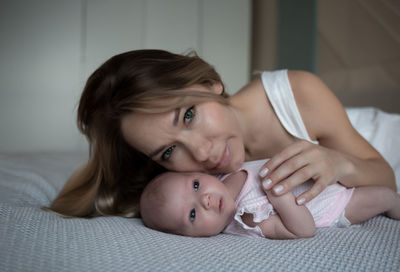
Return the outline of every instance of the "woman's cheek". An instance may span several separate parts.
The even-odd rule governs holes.
[[[231,155],[231,171],[235,171],[241,167],[245,160],[245,153],[243,143],[241,139],[237,138],[234,142],[236,145],[231,149],[233,149]]]
[[[184,171],[188,172],[188,171],[192,172],[197,171],[201,171],[202,167],[196,164],[186,153],[181,151],[177,151],[175,155],[174,153],[174,158],[172,159],[170,164],[166,168],[173,171]]]

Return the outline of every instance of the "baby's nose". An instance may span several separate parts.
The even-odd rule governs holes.
[[[201,199],[203,207],[208,210],[209,209],[210,209],[212,205],[212,201],[211,196],[209,193],[206,193],[202,195],[202,199]]]

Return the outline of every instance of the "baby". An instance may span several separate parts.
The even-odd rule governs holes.
[[[140,199],[140,205],[142,220],[147,227],[164,232],[195,237],[216,235],[222,232],[251,237],[263,237],[273,239],[286,239],[312,237],[315,233],[315,228],[330,227],[347,227],[351,225],[360,223],[381,213],[398,220],[400,219],[400,196],[390,188],[376,186],[353,188],[349,189],[339,184],[334,184],[329,186],[315,198],[304,205],[300,206],[295,203],[295,198],[312,186],[312,180],[296,187],[289,193],[278,197],[269,192],[264,192],[257,174],[260,167],[265,164],[266,160],[260,160],[244,163],[243,168],[232,174],[228,174],[220,180],[214,176],[202,173],[188,173],[166,172],[153,179],[146,187]]]

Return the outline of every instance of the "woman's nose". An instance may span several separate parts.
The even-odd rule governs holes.
[[[205,138],[199,137],[191,137],[193,138],[189,139],[187,143],[192,154],[192,155],[197,161],[202,162],[208,160],[209,156],[210,156],[210,152],[212,145],[211,141]]]

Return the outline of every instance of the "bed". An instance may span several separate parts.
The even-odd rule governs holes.
[[[91,219],[67,219],[40,209],[41,206],[50,204],[62,187],[65,181],[75,168],[86,160],[86,153],[39,153],[21,154],[0,154],[0,271],[190,271],[378,271],[400,271],[400,222],[382,216],[378,216],[360,225],[352,226],[348,229],[319,229],[314,237],[309,239],[283,240],[253,239],[222,234],[209,238],[191,238],[162,233],[145,228],[140,219],[130,219],[114,217],[103,217]],[[400,115],[385,113],[374,108],[354,108],[346,110],[353,124],[386,158],[395,170],[398,187],[400,187]]]

